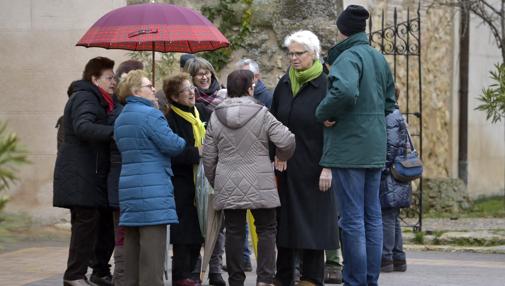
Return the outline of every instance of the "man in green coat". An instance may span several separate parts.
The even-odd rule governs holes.
[[[327,94],[316,110],[316,118],[325,124],[323,153],[320,163],[322,167],[332,168],[333,181],[341,213],[340,223],[342,230],[344,265],[344,282],[348,285],[377,285],[381,264],[382,241],[383,237],[379,193],[381,170],[384,166],[386,157],[386,136],[385,115],[393,111],[395,103],[393,78],[389,67],[383,55],[369,45],[368,38],[365,32],[366,22],[369,16],[368,11],[360,5],[350,5],[338,16],[339,41],[329,52],[328,61],[331,65]]]

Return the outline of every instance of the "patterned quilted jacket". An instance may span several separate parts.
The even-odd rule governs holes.
[[[276,154],[279,159],[287,161],[295,151],[295,136],[264,107],[251,97],[245,96],[237,98],[228,98],[216,108],[209,121],[202,155],[206,176],[216,192],[215,199],[215,209],[245,209],[272,208],[280,206],[280,202],[275,182],[273,167],[269,157],[269,140],[276,146]]]

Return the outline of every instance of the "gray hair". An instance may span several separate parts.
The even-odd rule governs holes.
[[[287,47],[293,43],[297,43],[303,45],[306,50],[314,53],[314,59],[319,59],[320,55],[321,46],[320,48],[320,42],[317,36],[313,32],[306,30],[301,30],[293,33],[287,36],[284,41],[284,46]]]
[[[205,59],[200,57],[195,57],[193,58],[188,60],[185,65],[184,67],[184,71],[188,73],[193,77],[197,74],[200,69],[202,69],[210,71],[215,79],[217,79],[217,74],[211,63]]]
[[[249,70],[255,74],[260,74],[260,71],[259,66],[257,62],[251,59],[247,58],[244,58],[237,62],[236,67],[240,69],[244,66],[247,65]]]

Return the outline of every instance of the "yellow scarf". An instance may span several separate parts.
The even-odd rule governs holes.
[[[171,105],[171,109],[177,114],[191,124],[192,126],[195,142],[195,147],[199,148],[199,147],[203,145],[203,141],[205,136],[205,127],[202,121],[200,120],[199,113],[196,107],[194,107],[194,112],[195,112],[194,116],[191,112],[188,112],[184,111],[177,107],[173,105]]]

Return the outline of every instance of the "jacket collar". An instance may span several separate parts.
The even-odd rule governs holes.
[[[151,101],[147,99],[141,97],[135,96],[129,96],[126,98],[126,102],[129,103],[138,103],[146,105],[152,107],[154,107],[154,103]]]
[[[368,38],[365,32],[361,32],[353,35],[342,41],[338,43],[334,46],[328,51],[328,57],[327,61],[330,65],[334,63],[337,58],[346,50],[354,46],[361,45],[368,45],[369,43]]]

